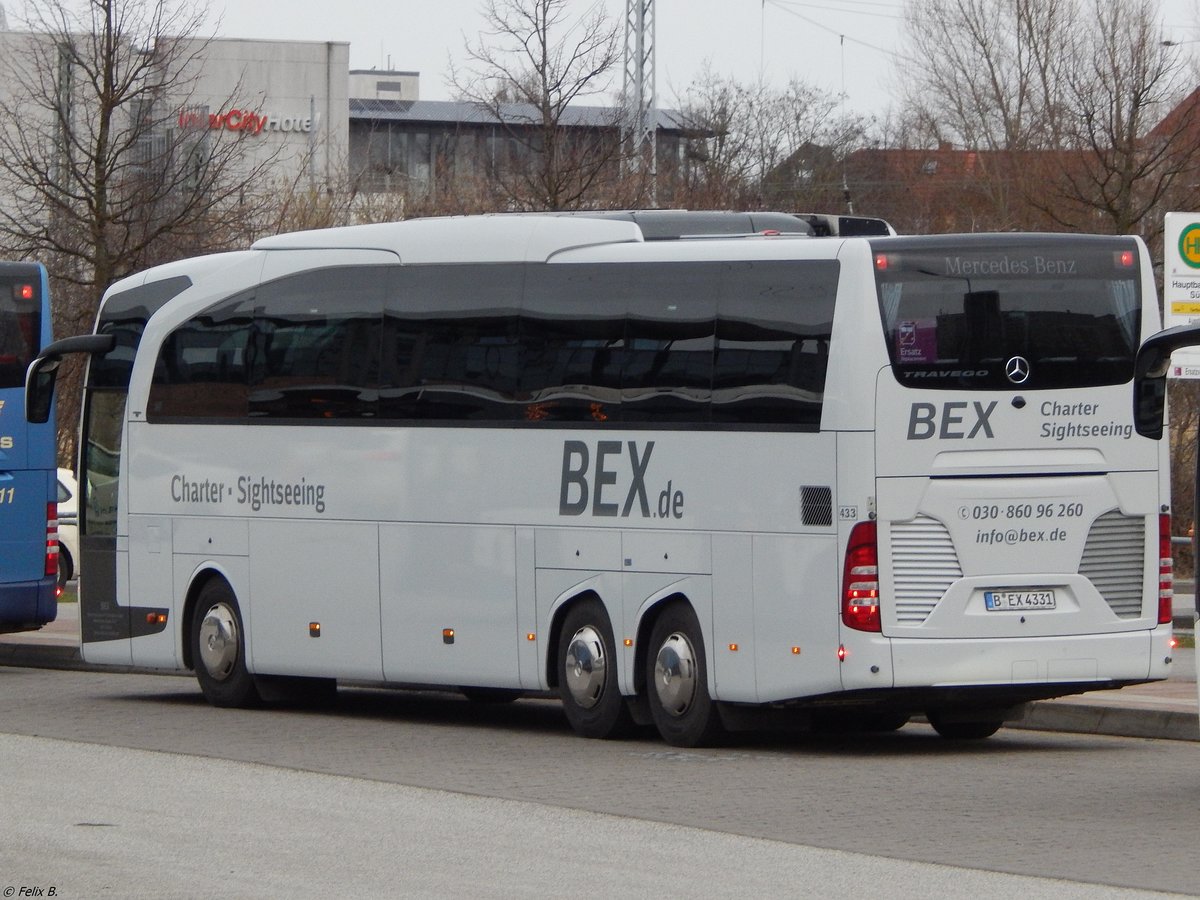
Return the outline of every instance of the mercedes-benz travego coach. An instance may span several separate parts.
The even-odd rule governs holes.
[[[91,663],[193,669],[210,702],[238,707],[283,693],[328,693],[337,680],[454,687],[480,700],[556,691],[576,732],[602,738],[650,721],[672,745],[702,745],[724,729],[785,724],[893,729],[920,713],[946,738],[986,738],[1032,700],[1165,678],[1171,670],[1171,570],[1166,446],[1134,428],[1134,356],[1160,325],[1150,261],[1138,238],[1057,234],[819,237],[743,215],[745,235],[678,213],[502,215],[410,221],[280,235],[235,252],[173,262],[115,283],[104,296],[93,335],[60,342],[30,369],[30,396],[45,395],[63,352],[89,352],[80,456],[83,656]],[[1161,395],[1149,381],[1139,401],[1161,432]]]

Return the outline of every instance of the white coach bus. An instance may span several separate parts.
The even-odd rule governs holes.
[[[894,728],[920,713],[945,737],[988,737],[1028,701],[1168,677],[1171,659],[1169,498],[1164,444],[1135,431],[1132,381],[1137,348],[1160,324],[1147,249],[1134,237],[1022,234],[859,238],[701,235],[703,220],[672,215],[489,216],[409,221],[275,236],[238,252],[180,261],[120,281],[105,293],[94,334],[58,343],[30,368],[30,415],[45,407],[56,364],[67,351],[90,352],[81,438],[82,652],[88,662],[195,670],[204,695],[216,705],[250,705],[279,690],[326,690],[337,681],[460,687],[470,698],[556,691],[576,732],[606,738],[632,722],[653,723],[667,742],[688,747],[764,721]],[[1149,422],[1163,413],[1152,389],[1141,399]]]

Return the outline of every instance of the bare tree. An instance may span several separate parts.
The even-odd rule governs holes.
[[[209,130],[206,109],[197,110],[192,92],[207,42],[199,36],[205,9],[169,0],[47,0],[29,5],[28,32],[5,32],[1,64],[8,91],[0,101],[0,243],[6,252],[36,257],[47,263],[54,287],[56,329],[70,334],[90,330],[100,294],[114,279],[174,256],[218,247],[242,233],[233,223],[257,208],[252,191],[268,169],[271,159],[250,163],[235,138]],[[73,441],[78,385],[68,378],[61,380],[60,445],[65,457]]]
[[[734,208],[831,208],[845,204],[842,164],[847,154],[863,144],[868,122],[858,117],[840,115],[838,97],[793,78],[782,91],[760,81],[749,85],[716,74],[707,65],[680,100],[680,116],[690,136],[686,164],[675,198],[687,205]]]
[[[908,120],[918,122],[928,145],[951,143],[981,154],[971,189],[990,199],[992,227],[1027,227],[1040,219],[1064,228],[1141,233],[1151,241],[1161,232],[1161,216],[1152,216],[1183,180],[1193,180],[1199,155],[1189,116],[1164,123],[1164,117],[1183,95],[1185,73],[1178,54],[1159,40],[1159,0],[1112,3],[1107,0],[930,0],[908,4]]]
[[[1072,63],[1073,47],[1080,24],[1076,19],[1076,0],[910,0],[907,10],[907,47],[904,65],[905,102],[912,120],[920,124],[930,144],[946,142],[981,150],[1019,151],[1057,147],[1062,115],[1065,71]]]
[[[500,201],[510,208],[555,210],[581,207],[604,188],[619,183],[621,154],[619,109],[590,110],[593,120],[587,125],[575,120],[578,102],[606,91],[619,56],[617,27],[596,3],[584,17],[573,21],[567,15],[568,0],[488,0],[482,11],[486,25],[476,43],[467,43],[468,66],[451,71],[450,81],[463,99],[473,102],[495,121],[502,137],[485,156],[496,162],[489,173],[502,193]]]
[[[1139,233],[1151,242],[1161,235],[1163,204],[1181,181],[1190,185],[1200,169],[1200,153],[1195,144],[1196,128],[1190,116],[1166,116],[1185,93],[1187,72],[1176,49],[1162,43],[1158,0],[1118,3],[1095,0],[1084,17],[1092,26],[1082,35],[1077,56],[1066,77],[1069,126],[1063,130],[1070,152],[1056,177],[1055,189],[1041,206],[1066,227],[1079,228],[1098,221],[1116,233]]]

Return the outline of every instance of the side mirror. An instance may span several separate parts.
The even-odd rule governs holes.
[[[47,422],[51,410],[58,369],[61,363],[61,357],[51,359],[40,357],[31,362],[26,378],[25,389],[25,412],[27,423],[41,424]]]
[[[1157,440],[1162,438],[1165,405],[1167,373],[1172,352],[1184,347],[1200,345],[1200,325],[1183,325],[1162,331],[1149,338],[1139,349],[1135,360],[1134,381],[1134,421],[1136,430],[1140,435]]]
[[[53,399],[53,394],[58,370],[65,355],[72,353],[103,354],[109,352],[115,345],[115,336],[111,334],[90,334],[63,339],[49,344],[27,369],[25,387],[25,399],[26,421],[39,425],[48,421]]]

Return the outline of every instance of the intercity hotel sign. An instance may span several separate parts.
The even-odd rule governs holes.
[[[179,111],[178,124],[181,129],[210,130],[222,130],[257,136],[267,132],[284,133],[311,133],[318,124],[319,116],[305,115],[284,115],[274,112],[261,112],[249,109],[235,107],[226,111],[213,113],[204,108],[186,108]]]

